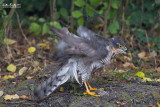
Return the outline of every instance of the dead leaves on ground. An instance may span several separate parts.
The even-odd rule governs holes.
[[[19,77],[20,76],[26,72],[28,68],[26,67],[22,67],[19,71],[18,75],[19,73]]]
[[[12,39],[6,38],[5,37],[4,41],[7,45],[11,45],[15,43],[16,43],[16,41]]]
[[[16,70],[16,66],[14,64],[10,64],[7,66],[7,70],[11,72],[15,72]]]
[[[125,62],[123,65],[124,68],[130,67],[131,68],[135,68],[135,65],[133,63],[129,62]]]
[[[16,94],[12,95],[8,95],[8,94],[4,96],[4,100],[9,101],[16,99],[31,99],[31,96],[29,95],[25,95],[19,96]]]
[[[153,58],[157,56],[157,52],[156,51],[152,51],[152,52],[147,54],[147,53],[143,51],[139,53],[138,52],[138,57],[141,59],[147,60],[151,58]]]

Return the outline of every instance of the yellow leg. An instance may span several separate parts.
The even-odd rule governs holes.
[[[88,88],[86,80],[84,83],[86,88],[86,92],[82,93],[85,95],[88,94],[93,96],[100,97],[100,95],[95,95],[95,93],[90,91]]]
[[[97,90],[97,88],[92,88],[90,84],[89,84],[87,80],[86,82],[88,86],[90,91]],[[104,88],[99,88],[102,90],[104,90]]]
[[[97,88],[92,88],[90,84],[89,84],[87,80],[86,82],[88,86],[90,91],[95,90],[97,90]]]

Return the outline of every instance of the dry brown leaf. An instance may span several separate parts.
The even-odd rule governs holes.
[[[34,78],[32,77],[34,76],[28,76],[25,78],[30,79]]]
[[[21,95],[23,96],[19,96],[19,98],[24,99],[31,99],[31,96],[29,95]]]
[[[19,71],[19,76],[20,76],[29,68],[25,67],[22,67]]]
[[[138,55],[139,58],[144,58],[146,54],[144,51],[142,53],[141,51]]]
[[[127,62],[123,64],[123,67],[128,68],[126,67],[131,67],[135,68],[134,64],[129,62]]]
[[[124,56],[124,59],[128,61],[131,61],[132,59],[130,57]]]
[[[158,70],[156,71],[160,72],[160,67],[159,67],[155,69]]]
[[[127,72],[121,69],[117,70],[121,73]]]
[[[6,44],[11,45],[15,43],[16,43],[16,41],[8,38],[5,38],[4,41]]]
[[[151,58],[156,57],[157,56],[157,52],[155,50],[151,52],[149,56]]]
[[[15,95],[5,95],[4,98],[5,100],[10,101],[12,100],[10,99],[19,99],[19,97],[16,93]]]
[[[34,66],[38,66],[39,64],[39,62],[37,61],[35,61],[33,62]]]

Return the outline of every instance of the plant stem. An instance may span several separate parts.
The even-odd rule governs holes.
[[[74,20],[72,14],[72,13],[74,10],[74,0],[72,0],[71,3],[71,7],[70,14],[71,12],[70,21],[70,25],[71,31],[73,31],[74,25]]]
[[[50,11],[51,21],[55,21],[55,16],[56,14],[54,10],[55,10],[56,4],[56,0],[50,0]]]
[[[108,7],[105,13],[104,26],[103,32],[103,36],[106,37],[107,22],[108,14],[110,10],[111,4],[111,0],[108,0]]]

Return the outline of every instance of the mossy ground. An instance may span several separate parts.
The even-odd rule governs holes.
[[[159,103],[160,101],[160,93],[159,95],[160,88],[160,84],[159,83],[153,84],[155,85],[149,84],[142,84],[139,82],[134,82],[126,80],[123,75],[128,75],[132,77],[136,77],[135,76],[136,71],[133,70],[133,71],[122,73],[110,71],[103,73],[103,76],[99,76],[93,75],[91,79],[89,81],[92,86],[98,88],[104,88],[106,92],[110,93],[101,97],[95,97],[87,95],[82,94],[85,90],[84,86],[80,86],[76,83],[68,82],[61,86],[61,87],[65,88],[63,92],[60,92],[58,88],[49,98],[47,98],[39,103],[33,102],[35,101],[21,100],[22,99],[9,101],[4,101],[3,97],[0,98],[1,104],[5,107],[13,107],[17,106],[22,107],[26,106],[37,107],[46,107],[50,106],[57,107],[105,107],[114,107],[122,105],[131,106],[146,106],[151,105],[156,106],[158,101]],[[9,94],[17,93],[22,95],[26,93],[27,94],[33,95],[32,92],[31,84],[36,84],[35,80],[30,79],[32,80],[29,80],[21,81],[15,84],[11,83],[7,80],[2,82],[1,84],[7,82],[9,85],[1,87],[2,90],[5,90],[6,93]],[[142,72],[145,72],[146,76],[147,76],[151,78],[154,76],[158,76],[151,72],[153,70],[145,70]]]

